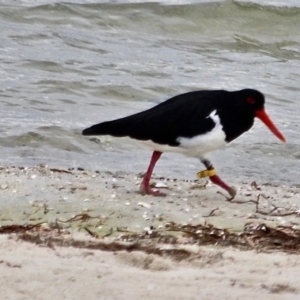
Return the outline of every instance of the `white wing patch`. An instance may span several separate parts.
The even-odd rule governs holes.
[[[217,111],[215,110],[213,111],[212,111],[210,115],[207,117],[205,118],[211,118],[214,122],[216,126],[220,125],[220,119],[218,115],[217,116]]]

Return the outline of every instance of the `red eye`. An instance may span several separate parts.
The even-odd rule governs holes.
[[[248,97],[247,100],[248,103],[251,104],[255,104],[255,99],[252,97]]]

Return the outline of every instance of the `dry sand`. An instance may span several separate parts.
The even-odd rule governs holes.
[[[195,299],[294,299],[300,299],[300,290],[298,276],[300,268],[299,251],[286,241],[284,248],[279,238],[266,247],[256,243],[260,236],[249,238],[236,234],[243,231],[246,223],[252,228],[259,228],[260,234],[267,234],[270,228],[281,226],[286,230],[299,230],[300,187],[293,187],[264,185],[253,183],[238,185],[238,196],[229,203],[216,187],[210,185],[202,186],[204,182],[157,178],[152,181],[166,190],[167,197],[161,198],[139,195],[137,191],[140,180],[138,175],[119,173],[115,174],[81,170],[65,170],[43,166],[31,168],[2,167],[0,177],[1,200],[0,205],[0,256],[0,289],[1,299]],[[227,239],[228,231],[240,241],[236,245]],[[168,232],[170,226],[181,230]],[[299,235],[293,238],[299,244]],[[39,224],[29,230],[29,225]],[[187,223],[191,227],[179,227]],[[196,230],[191,234],[191,228]]]

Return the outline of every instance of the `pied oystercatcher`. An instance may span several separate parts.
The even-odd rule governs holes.
[[[285,142],[285,138],[276,127],[268,116],[264,108],[265,100],[264,96],[261,92],[251,89],[244,89],[239,91],[211,90],[196,91],[178,95],[167,100],[150,109],[119,119],[100,123],[83,130],[82,135],[111,135],[117,137],[129,137],[143,142],[154,150],[149,166],[140,186],[140,191],[145,194],[150,194],[156,196],[164,196],[161,192],[151,189],[149,182],[155,165],[163,152],[175,152],[184,154],[188,156],[199,158],[205,166],[206,170],[198,173],[198,177],[209,176],[210,180],[226,190],[232,198],[236,195],[236,190],[223,182],[206,156],[208,152],[215,150],[234,140],[253,126],[255,117],[259,118],[281,141]]]

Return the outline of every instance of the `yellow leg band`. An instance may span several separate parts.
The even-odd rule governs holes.
[[[197,177],[199,178],[210,177],[216,175],[216,171],[214,168],[209,170],[204,170],[197,173]]]

